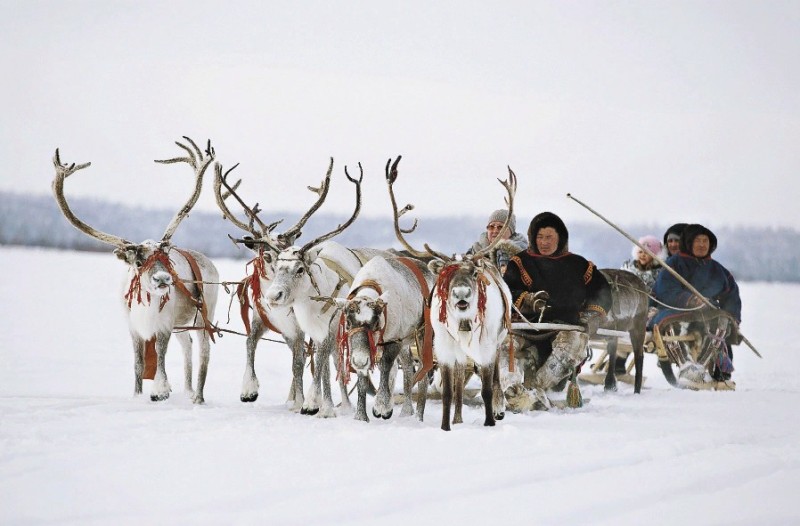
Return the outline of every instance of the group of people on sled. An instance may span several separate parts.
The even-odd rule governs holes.
[[[569,251],[569,232],[563,221],[550,211],[535,215],[528,228],[527,238],[516,231],[516,221],[512,214],[507,231],[501,231],[507,215],[507,210],[497,210],[490,215],[486,230],[472,248],[477,251],[500,236],[504,239],[496,247],[494,264],[500,269],[511,292],[514,312],[525,320],[583,326],[584,331],[564,330],[555,332],[546,337],[518,342],[529,348],[532,376],[525,379],[525,387],[546,405],[544,392],[564,382],[575,374],[585,359],[588,340],[594,336],[611,308],[612,296],[610,284],[591,261]],[[694,357],[682,345],[671,345],[670,358],[679,366],[679,384],[688,387],[697,387],[705,382],[730,380],[733,369],[731,346],[740,343],[741,300],[737,283],[731,273],[711,256],[717,246],[717,236],[703,225],[678,223],[664,233],[663,243],[650,234],[639,239],[639,244],[660,257],[655,258],[637,246],[621,268],[640,276],[651,298],[647,329],[660,330],[661,334],[687,334],[695,330],[702,335],[701,351]],[[659,263],[665,257],[665,263],[703,296],[699,297]]]

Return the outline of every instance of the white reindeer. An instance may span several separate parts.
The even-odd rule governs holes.
[[[498,352],[509,331],[511,295],[498,270],[488,257],[500,240],[500,235],[487,247],[473,254],[459,254],[452,258],[435,251],[425,244],[426,252],[418,251],[409,245],[400,232],[408,232],[396,229],[397,236],[409,252],[420,257],[431,256],[436,258],[429,263],[430,269],[438,275],[431,300],[431,321],[434,333],[434,348],[438,365],[441,370],[443,410],[441,429],[450,431],[450,411],[455,389],[455,409],[453,424],[461,423],[464,383],[464,370],[470,358],[479,369],[482,384],[481,393],[485,408],[485,426],[495,426],[495,420],[504,418],[504,400],[499,380]],[[516,189],[516,177],[509,166],[509,180],[499,182],[506,188],[508,211],[505,228],[513,212],[513,200]],[[410,204],[402,210],[414,209]]]
[[[381,350],[379,365],[380,378],[372,413],[377,418],[389,419],[393,413],[392,388],[395,370],[393,366],[399,357],[402,366],[405,398],[400,416],[413,416],[412,389],[415,381],[425,374],[415,376],[411,346],[423,328],[428,294],[436,279],[424,262],[409,258],[393,258],[377,256],[366,263],[356,275],[346,299],[338,298],[336,302],[343,312],[339,332],[341,350],[340,367],[350,366],[358,375],[358,397],[355,416],[356,420],[369,421],[366,412],[366,397],[369,380],[369,371],[375,362],[379,346]],[[417,406],[417,419],[423,421],[427,386],[426,379],[420,383]],[[347,370],[340,370],[339,374],[347,374]]]
[[[324,242],[346,229],[357,217],[361,204],[361,182],[363,178],[363,169],[358,180],[350,177],[345,166],[345,175],[356,187],[356,202],[355,211],[349,219],[332,231],[317,238],[300,247],[292,246],[281,251],[273,264],[274,276],[269,286],[263,293],[270,306],[292,309],[300,327],[313,343],[317,359],[312,383],[304,402],[302,413],[328,417],[335,416],[330,388],[330,356],[335,344],[338,317],[336,309],[331,308],[331,303],[319,299],[340,297],[345,294],[355,275],[365,262],[378,255],[388,255],[388,252],[371,249],[350,249],[333,242]],[[344,380],[341,375],[339,381],[342,408],[346,410],[351,409]],[[334,353],[334,358],[338,364],[338,353]]]
[[[280,234],[272,232],[281,221],[265,225],[258,216],[258,204],[252,207],[248,206],[236,192],[241,180],[232,185],[228,184],[227,177],[238,164],[223,174],[222,167],[217,163],[214,189],[217,203],[225,218],[251,235],[240,241],[256,253],[256,257],[247,265],[252,265],[252,273],[246,277],[238,293],[242,308],[242,317],[248,333],[246,344],[247,353],[245,370],[240,398],[242,402],[253,402],[258,398],[259,386],[254,363],[257,344],[268,328],[281,334],[292,352],[292,374],[293,378],[288,399],[294,412],[303,412],[304,397],[303,390],[303,376],[305,360],[305,334],[299,324],[291,306],[270,304],[263,294],[270,286],[274,277],[273,265],[279,254],[294,243],[301,234],[301,230],[311,216],[323,203],[328,193],[333,164],[332,157],[327,172],[319,188],[308,187],[318,195],[318,199],[305,215],[292,227]],[[226,204],[226,198],[234,196],[248,217],[247,222],[239,220]],[[252,319],[248,318],[251,301],[253,306]]]
[[[428,299],[436,278],[424,261],[407,257],[390,257],[376,256],[364,265],[355,276],[346,298],[336,298],[335,302],[342,311],[337,338],[340,352],[340,368],[351,367],[358,375],[358,397],[354,419],[369,422],[366,412],[366,397],[369,381],[369,372],[378,357],[380,378],[372,411],[376,418],[389,419],[393,413],[392,388],[396,371],[395,365],[398,357],[402,365],[405,397],[400,416],[413,416],[412,387],[433,366],[432,343]],[[395,231],[400,231],[398,219],[406,210],[398,212],[392,186],[397,176],[398,157],[393,165],[390,158],[386,166],[386,178],[393,207]],[[419,384],[416,417],[423,421],[428,384],[427,379]],[[425,343],[420,348],[422,367],[415,375],[411,345],[420,335]],[[339,375],[348,375],[348,370],[341,369]]]
[[[192,166],[195,176],[194,192],[188,201],[172,219],[159,242],[148,240],[137,244],[97,230],[78,219],[71,210],[64,195],[64,179],[92,163],[62,165],[57,148],[54,158],[56,176],[52,185],[56,200],[62,212],[72,225],[82,232],[100,241],[116,247],[114,254],[129,265],[120,298],[125,310],[134,350],[135,395],[142,394],[142,377],[154,379],[150,396],[153,401],[167,400],[171,391],[164,365],[168,343],[174,330],[184,352],[184,388],[196,404],[204,403],[203,391],[207,373],[213,328],[207,316],[214,313],[217,297],[217,285],[206,282],[218,282],[218,270],[207,257],[193,250],[183,250],[171,245],[171,239],[180,222],[186,217],[199,198],[204,173],[214,156],[214,151],[209,142],[204,154],[189,137],[184,137],[190,146],[176,142],[188,155],[184,157],[155,161],[166,164],[184,162]],[[198,329],[200,365],[197,377],[196,391],[192,389],[192,355],[190,329]],[[156,355],[155,372],[150,371],[150,361],[152,353]]]

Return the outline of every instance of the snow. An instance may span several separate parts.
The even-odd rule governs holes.
[[[261,342],[255,364],[262,390],[255,404],[238,401],[245,360],[244,338],[228,333],[213,347],[203,406],[194,406],[182,391],[182,357],[177,343],[171,344],[166,367],[174,390],[169,400],[155,404],[148,399],[151,381],[145,381],[145,396],[134,397],[131,348],[116,292],[125,267],[111,255],[0,247],[0,329],[0,524],[304,524],[427,524],[436,523],[617,524],[799,524],[795,493],[800,484],[800,426],[795,408],[800,404],[800,379],[793,368],[797,353],[793,314],[800,312],[800,285],[742,283],[744,332],[764,356],[762,361],[745,347],[736,348],[736,392],[686,392],[669,387],[649,355],[645,357],[646,387],[639,396],[625,383],[617,393],[605,394],[601,387],[583,386],[583,394],[592,401],[582,409],[507,416],[494,428],[484,428],[482,407],[466,406],[463,423],[447,433],[440,430],[441,402],[429,400],[423,424],[411,418],[356,422],[350,414],[327,420],[291,413],[284,404],[290,381],[290,355],[284,344]],[[222,280],[234,281],[245,275],[243,261],[217,260]],[[225,297],[220,299],[215,319],[233,330],[242,330],[233,309],[229,324]]]

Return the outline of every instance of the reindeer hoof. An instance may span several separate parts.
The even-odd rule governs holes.
[[[319,408],[304,408],[301,410],[301,414],[310,415],[315,415],[319,412]]]
[[[484,426],[487,426],[492,427],[496,425],[495,421],[493,420],[489,420],[484,423]]]
[[[193,397],[192,400],[194,404],[200,405],[205,403],[204,398],[202,395],[197,395]]]
[[[494,418],[496,420],[503,420],[505,415],[505,412],[501,412],[496,414],[495,413]]]
[[[615,392],[618,390],[617,387],[616,383],[612,383],[614,384],[605,384],[604,387],[604,391],[607,392]]]
[[[258,393],[252,393],[254,394],[246,395],[241,395],[240,398],[241,402],[247,403],[254,402],[256,401],[258,397]]]
[[[164,392],[166,393],[156,394],[152,394],[150,395],[151,401],[156,402],[163,401],[169,398],[169,392]]]
[[[393,410],[389,410],[388,413],[383,414],[379,412],[374,408],[373,407],[372,412],[374,417],[377,418],[381,419],[385,419],[387,420],[391,418],[393,414]]]
[[[358,421],[362,421],[368,423],[369,419],[365,411],[362,413],[357,413],[354,415],[354,419]]]

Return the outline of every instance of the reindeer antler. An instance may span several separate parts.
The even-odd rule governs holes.
[[[396,237],[406,249],[410,253],[416,257],[425,257],[429,255],[412,247],[402,234],[408,234],[414,232],[418,224],[416,217],[412,226],[407,229],[400,227],[399,222],[400,217],[406,213],[414,209],[414,204],[406,204],[402,209],[398,210],[397,202],[395,196],[393,186],[397,179],[398,175],[397,166],[402,158],[401,154],[392,164],[392,158],[388,158],[385,169],[385,175],[391,201],[393,212],[393,221]]]
[[[399,218],[407,212],[414,209],[413,204],[406,204],[399,212],[393,189],[393,185],[396,180],[398,175],[397,166],[403,156],[399,156],[392,164],[391,157],[387,162],[385,170],[387,183],[391,200],[393,211],[394,225],[396,237],[410,253],[416,257],[425,257],[432,256],[447,261],[453,259],[430,248],[427,244],[423,244],[426,252],[421,251],[414,248],[410,245],[403,235],[405,233],[411,233],[416,229],[418,222],[416,218],[411,228],[404,229],[399,226]]]
[[[184,162],[192,166],[195,174],[195,188],[193,193],[187,202],[175,215],[163,234],[161,241],[162,243],[169,243],[174,233],[178,226],[187,216],[198,200],[201,192],[203,176],[207,168],[215,156],[215,152],[208,139],[205,155],[189,137],[182,136],[191,146],[192,148],[177,141],[176,144],[188,153],[187,157],[180,157],[164,160],[155,160],[155,162],[162,164],[171,164],[180,162]]]
[[[501,231],[502,232],[509,226],[513,212],[513,204],[517,186],[517,180],[515,174],[508,165],[509,178],[505,181],[498,178],[498,180],[504,187],[508,194],[505,200],[508,210],[507,216]],[[490,253],[501,240],[501,236],[498,235],[491,244],[475,253],[472,256],[474,260],[479,259]]]
[[[75,162],[69,165],[61,163],[59,149],[56,149],[53,160],[56,173],[55,179],[53,180],[52,187],[57,204],[68,221],[78,230],[102,242],[121,248],[134,244],[124,239],[95,229],[77,218],[71,210],[66,200],[64,193],[64,180],[71,175],[79,170],[89,167],[91,162],[76,165]]]
[[[334,160],[331,156],[328,169],[326,175],[319,188],[308,186],[307,188],[318,195],[318,199],[311,207],[306,214],[301,217],[296,224],[277,236],[279,240],[288,246],[293,243],[295,239],[299,236],[301,230],[305,224],[317,209],[322,205],[326,198],[328,193]]]
[[[361,184],[363,180],[363,169],[361,164],[359,161],[358,166],[361,174],[357,180],[351,177],[346,165],[344,169],[345,174],[348,180],[355,184],[356,190],[356,203],[354,212],[346,222],[337,226],[337,228],[330,232],[316,238],[305,245],[300,250],[301,255],[314,246],[334,237],[346,229],[351,224],[355,221],[360,211],[361,203]]]

